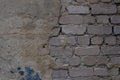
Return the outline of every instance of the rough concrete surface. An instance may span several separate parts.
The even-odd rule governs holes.
[[[53,67],[55,66],[54,59],[48,55],[49,53],[48,44],[48,40],[51,32],[54,27],[57,26],[57,23],[59,15],[60,4],[59,0],[0,0],[0,80],[20,80],[21,75],[20,77],[16,71],[17,67],[25,68],[23,67],[28,66],[29,66],[33,68],[35,71],[39,73],[42,79],[43,80],[51,80],[51,68],[49,67]]]

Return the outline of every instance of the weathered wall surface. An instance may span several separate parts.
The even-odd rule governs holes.
[[[0,0],[0,80],[40,80],[38,76],[43,80],[120,80],[120,0]],[[39,73],[39,75],[35,76],[35,72],[36,73]],[[33,70],[35,71],[33,75]]]
[[[27,66],[31,67],[33,69],[41,75],[39,76],[43,79],[41,80],[51,80],[51,71],[50,67],[54,67],[55,66],[54,59],[47,54],[49,54],[48,43],[49,36],[50,36],[53,34],[51,33],[54,28],[57,27],[59,14],[60,8],[60,1],[58,0],[0,0],[0,80],[24,80],[20,77],[24,77],[18,74],[21,72],[18,73],[17,70],[18,67],[22,69],[22,70]],[[30,79],[25,79],[28,80],[32,80]],[[40,80],[38,79],[33,79],[36,80]]]

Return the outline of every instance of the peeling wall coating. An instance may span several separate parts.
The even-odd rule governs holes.
[[[120,80],[120,0],[0,0],[0,80]]]
[[[35,70],[37,72],[38,72],[42,79],[43,80],[52,80],[51,77],[51,68],[49,67],[54,67],[55,65],[54,60],[53,58],[49,56],[48,41],[52,31],[52,29],[58,25],[58,20],[60,8],[60,1],[58,0],[0,0],[0,80],[20,80],[20,77],[17,72],[16,74],[16,69],[17,67],[21,67],[23,70],[25,66],[29,66]],[[15,74],[11,74],[11,72],[13,73]],[[36,79],[34,80],[38,80],[40,79]]]

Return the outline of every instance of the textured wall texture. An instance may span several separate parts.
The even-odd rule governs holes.
[[[120,80],[120,0],[0,0],[0,80]]]
[[[56,63],[59,67],[59,69],[58,70],[54,69],[52,73],[53,80],[120,80],[120,0],[61,0],[61,9],[59,21],[59,28],[60,26],[59,34],[56,36],[51,37],[49,41],[50,51],[50,55],[56,58]]]

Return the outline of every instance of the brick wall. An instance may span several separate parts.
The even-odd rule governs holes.
[[[49,42],[50,55],[55,58],[56,63],[58,67],[58,68],[53,70],[52,72],[52,76],[53,80],[120,80],[120,14],[120,0],[61,0],[61,8],[59,22],[59,26],[55,28],[54,29],[50,39]]]

